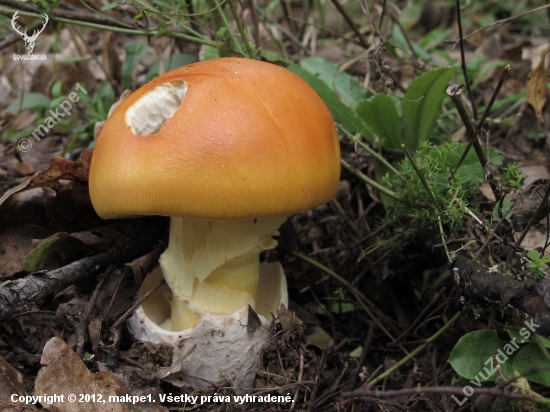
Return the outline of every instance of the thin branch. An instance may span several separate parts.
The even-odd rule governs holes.
[[[368,49],[369,47],[362,34],[357,26],[342,5],[340,4],[339,0],[331,0],[334,5],[338,11],[344,18],[348,25],[352,30],[355,34],[360,43],[363,48]]]
[[[76,20],[53,16],[49,19],[54,22],[65,23],[85,27],[93,28],[105,31],[110,31],[119,33],[152,37],[162,36],[178,38],[214,47],[218,46],[217,42],[191,36],[185,34],[167,30],[160,32],[157,30],[147,30],[129,29],[80,21]],[[17,11],[0,5],[0,13],[11,15]],[[41,14],[20,11],[19,14],[28,17],[41,18]]]
[[[459,33],[460,41],[461,65],[461,67],[465,81],[466,86],[470,100],[472,108],[473,115],[475,120],[477,121],[477,110],[474,101],[470,86],[467,70],[465,57],[463,37],[463,32],[462,27],[460,5],[460,0],[456,0],[456,5],[457,21]]]
[[[372,397],[382,399],[401,396],[409,396],[415,394],[425,394],[429,393],[444,394],[465,395],[464,388],[451,386],[441,386],[439,387],[415,387],[389,391],[369,390],[362,390],[351,392],[342,393],[342,398]],[[472,388],[473,392],[472,394],[496,396],[513,399],[522,399],[532,401],[541,404],[550,404],[550,399],[541,397],[534,397],[518,393],[503,390],[496,388]]]
[[[27,311],[32,304],[53,292],[59,290],[88,278],[96,276],[106,270],[108,266],[120,264],[129,262],[151,251],[156,243],[160,234],[158,230],[146,236],[129,241],[100,253],[82,259],[55,270],[38,272],[13,281],[5,287],[0,287],[0,322],[9,318],[15,314]]]
[[[112,330],[116,329],[133,313],[135,309],[145,301],[149,296],[155,292],[162,286],[167,282],[164,278],[160,281],[151,289],[142,296],[127,309],[111,327]]]
[[[387,188],[365,175],[361,172],[353,167],[342,158],[341,163],[344,167],[346,169],[363,181],[379,191],[380,192],[385,194],[393,199],[399,201],[403,199],[394,192]]]
[[[364,388],[372,387],[373,385],[389,376],[390,375],[427,347],[429,343],[434,341],[449,328],[458,320],[460,316],[460,312],[457,312],[445,325],[434,334],[426,340],[423,344],[418,347],[413,351],[377,377],[363,385]]]
[[[538,7],[529,11],[513,16],[504,19],[498,20],[486,26],[476,30],[468,34],[462,38],[464,40],[472,36],[489,28],[494,27],[499,27],[502,25],[512,21],[530,14],[550,8],[550,4],[546,4],[546,5]]]
[[[550,193],[550,183],[546,188],[546,190],[543,199],[536,212],[532,217],[525,228],[521,233],[515,244],[515,247],[519,247],[530,229],[536,221],[537,218],[540,214],[543,208],[547,206]]]

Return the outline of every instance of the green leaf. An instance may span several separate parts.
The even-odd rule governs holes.
[[[533,343],[535,342],[533,336],[532,332],[529,328],[523,327],[523,328],[512,326],[508,326],[503,329],[509,334],[511,339],[515,339],[515,341],[521,344],[526,342]],[[539,335],[539,337],[546,348],[550,348],[550,340],[546,338]]]
[[[516,356],[514,357],[513,364],[514,371],[522,375],[530,381],[539,383],[550,388],[550,362],[543,354],[537,344],[531,343],[520,349]]]
[[[7,109],[9,113],[13,115],[18,115],[20,106],[21,106],[21,110],[26,110],[28,109],[37,110],[51,107],[50,106],[51,100],[46,95],[39,93],[28,93],[23,96],[23,100],[21,105],[21,98],[19,97],[13,100]]]
[[[427,139],[435,126],[438,117],[442,111],[441,105],[446,96],[445,92],[449,82],[457,67],[452,67],[443,67],[432,70],[415,79],[406,91],[402,104],[403,110],[404,143],[411,152],[417,149],[419,143]]]
[[[164,60],[163,65],[164,72],[166,72],[186,65],[195,62],[195,58],[188,54],[182,53],[184,54],[175,54],[170,56]],[[149,70],[146,77],[146,80],[150,80],[157,76],[158,76],[160,64],[156,62]]]
[[[482,167],[476,154],[475,150],[471,149],[458,170],[456,174],[457,177],[462,180],[470,180],[476,183],[481,183],[485,178],[485,172]],[[490,148],[488,156],[491,162],[494,166],[498,166],[502,161],[502,154],[494,148]],[[467,146],[466,142],[460,144],[464,149],[460,152],[456,152],[457,156],[456,157],[452,156],[448,161],[453,170],[456,169],[459,160]]]
[[[61,95],[61,91],[62,85],[63,84],[62,80],[58,80],[53,84],[51,94],[52,92],[52,96],[55,98],[59,97]]]
[[[293,63],[288,66],[288,69],[295,73],[308,83],[317,93],[323,100],[329,109],[336,122],[340,123],[351,132],[359,132],[369,139],[373,139],[372,133],[368,127],[351,108],[342,103],[334,91],[327,86],[324,82],[315,75],[302,68],[302,67]]]
[[[147,52],[148,48],[147,44],[142,42],[134,41],[127,44],[125,48],[126,52],[126,58],[122,66],[121,70],[123,78],[123,84],[125,89],[130,87],[131,79],[132,75],[136,69],[141,59]]]
[[[371,99],[361,102],[357,107],[356,112],[365,123],[369,125],[380,138],[384,141],[383,146],[387,148],[396,149],[401,149],[401,140],[402,126],[396,105],[393,99],[386,95],[378,94]]]
[[[54,269],[82,257],[91,251],[98,249],[90,245],[87,245],[79,240],[69,236],[65,233],[58,233],[44,240],[37,246],[28,253],[24,261],[23,266],[24,270],[30,272],[34,272],[47,269]]]
[[[367,93],[363,86],[355,80],[356,79],[344,71],[337,75],[339,69],[338,65],[322,57],[309,57],[300,61],[300,66],[309,72],[315,75],[340,97],[343,102],[354,109],[359,103],[367,98]]]
[[[109,3],[101,8],[101,11],[105,11],[110,10],[116,8],[119,4],[116,2],[112,2],[114,3]]]
[[[504,216],[508,217],[509,218],[511,217],[511,213],[510,213],[513,209],[514,203],[507,197],[503,199],[502,203],[501,205],[498,201],[494,208],[492,218],[493,222],[495,222],[499,220]],[[502,215],[500,213],[501,211]],[[500,211],[498,210],[501,209]]]
[[[453,349],[448,361],[459,375],[475,382],[494,381],[498,375],[499,372],[492,373],[491,361],[491,357],[496,356],[502,372],[505,378],[509,379],[513,377],[512,363],[508,360],[513,353],[515,348],[508,342],[499,339],[495,331],[487,330],[478,330],[462,336]]]
[[[218,48],[206,45],[202,48],[203,52],[203,61],[218,58],[220,57],[220,52]]]
[[[312,345],[318,348],[323,350],[332,347],[334,343],[333,339],[328,334],[323,331],[319,331],[305,336],[306,345]]]
[[[362,355],[363,349],[363,347],[362,346],[358,346],[357,348],[350,352],[349,356],[352,358],[358,358]]]

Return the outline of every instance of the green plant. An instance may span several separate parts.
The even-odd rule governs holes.
[[[521,376],[531,382],[550,387],[550,356],[547,351],[550,346],[550,340],[540,336],[535,332],[539,325],[532,321],[524,320],[524,327],[507,326],[505,330],[509,336],[509,340],[500,339],[495,331],[489,330],[479,330],[468,333],[461,337],[453,349],[448,360],[454,370],[461,378],[452,380],[454,385],[476,388],[483,387],[494,387],[499,383]],[[524,389],[531,390],[526,382]],[[547,403],[547,399],[541,398],[541,402]],[[472,390],[469,395],[465,392],[466,398],[474,392]],[[464,403],[457,398],[456,402]],[[518,382],[511,384],[517,386]]]
[[[382,184],[397,194],[402,200],[385,202],[391,219],[400,221],[402,225],[409,227],[422,228],[436,224],[438,220],[438,211],[443,225],[452,229],[462,224],[464,216],[469,214],[468,205],[478,186],[484,180],[485,175],[473,151],[468,154],[465,160],[455,175],[451,178],[450,170],[454,170],[467,144],[452,142],[437,146],[424,141],[420,146],[413,157],[416,167],[422,175],[424,182],[408,159],[404,159],[396,167],[398,174],[386,173],[382,180]],[[491,158],[496,165],[500,162],[501,156],[494,148],[491,152]],[[429,193],[426,183],[432,193],[433,197]]]
[[[519,169],[519,164],[512,162],[506,166],[500,168],[503,172],[503,185],[514,189],[521,189],[524,176]]]
[[[425,73],[414,80],[408,88],[402,100],[385,95],[379,94],[368,100],[364,101],[357,106],[357,114],[372,128],[375,134],[381,138],[384,147],[395,149],[401,149],[401,144],[405,144],[408,150],[415,151],[420,143],[426,141],[433,131],[437,119],[442,113],[442,104],[445,97],[445,89],[457,67],[442,67]]]
[[[546,255],[536,250],[533,250],[527,253],[527,255],[530,260],[528,263],[528,266],[531,270],[533,274],[535,280],[539,280],[544,278],[545,274],[542,269],[545,269],[550,262],[550,258]]]

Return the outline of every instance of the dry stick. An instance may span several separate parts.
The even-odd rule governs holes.
[[[373,314],[364,303],[355,290],[351,289],[351,292],[362,307],[369,316],[384,333],[387,336],[393,341],[395,341],[395,339],[392,335],[384,326]],[[407,349],[406,349],[402,346],[398,347],[407,355],[409,355],[409,353]]]
[[[458,25],[460,42],[461,62],[461,67],[465,81],[472,108],[473,115],[475,120],[477,121],[477,111],[472,94],[468,77],[465,57],[463,41],[463,33],[461,21],[460,0],[456,0],[457,23]]]
[[[290,407],[289,412],[293,411],[297,403],[300,391],[300,385],[303,377],[304,361],[304,356],[302,347],[300,347],[300,357],[299,374],[297,383],[296,390],[291,408]]]
[[[479,259],[480,256],[493,238],[496,234],[498,229],[503,222],[508,218],[513,210],[511,209],[504,213],[502,217],[497,223],[492,231],[489,235],[484,243],[477,253],[475,254],[474,258],[475,260]]]
[[[374,309],[381,318],[387,323],[391,322],[390,318],[389,318],[380,311],[373,302],[366,297],[363,293],[358,290],[346,280],[336,273],[329,268],[323,265],[315,260],[300,252],[296,251],[288,251],[286,252],[298,258],[307,262],[321,270],[326,273],[346,287],[353,293],[360,297],[362,301]]]
[[[458,320],[460,316],[460,312],[457,312],[445,325],[429,338],[425,340],[425,342],[409,354],[379,376],[363,385],[363,387],[371,387],[378,382],[384,379],[390,375],[396,370],[413,358],[435,340]]]
[[[395,200],[402,201],[402,198],[394,192],[387,188],[365,175],[363,173],[356,169],[347,162],[341,158],[341,163],[343,167],[349,171],[357,177],[374,188]]]
[[[339,13],[343,16],[349,26],[355,34],[363,48],[368,49],[369,47],[360,31],[357,26],[341,4],[340,4],[339,0],[331,0],[334,5],[337,9]]]
[[[546,189],[544,197],[542,202],[539,206],[536,212],[532,217],[528,223],[527,227],[522,231],[518,239],[515,244],[515,247],[519,247],[524,239],[527,233],[532,226],[536,220],[537,216],[539,215],[543,208],[548,206],[548,200],[550,193],[550,184],[549,184]]]
[[[497,28],[504,24],[527,15],[550,8],[550,4],[546,4],[548,5],[541,6],[526,12],[513,16],[504,19],[498,20],[486,26],[476,30],[470,33],[463,37],[464,40],[472,36],[489,28],[496,26]]]
[[[475,129],[474,135],[478,137],[484,124],[501,89],[507,77],[510,70],[510,65],[506,65],[501,73],[498,84],[497,85],[484,112],[480,121]],[[470,140],[453,174],[458,170],[458,168],[464,160],[468,153],[473,143],[471,140]]]
[[[77,261],[56,270],[37,272],[20,279],[15,280],[5,287],[0,287],[0,322],[7,319],[15,314],[26,311],[35,302],[45,297],[54,291],[62,289],[72,284],[77,283],[87,278],[94,277],[105,271],[108,266],[129,262],[149,252],[157,242],[159,233],[152,234],[129,241],[100,253]]]
[[[258,13],[255,6],[254,5],[254,0],[248,0],[248,8],[251,14],[252,19],[253,23],[253,37],[256,47],[260,47],[260,39],[259,22],[259,18]],[[193,2],[190,0],[189,0],[191,4]]]
[[[162,33],[157,30],[149,30],[131,29],[123,27],[116,27],[112,24],[98,24],[85,21],[66,18],[62,17],[59,17],[55,16],[50,16],[50,21],[60,23],[72,24],[74,25],[119,33],[148,36],[146,37],[161,36],[179,38],[193,42],[207,45],[213,47],[217,47],[217,44],[213,41],[203,38],[194,37],[186,34],[174,31],[162,31]],[[16,10],[10,9],[0,4],[0,14],[14,14]],[[26,17],[42,18],[42,16],[36,13],[24,12],[22,10],[19,14]]]
[[[160,280],[155,286],[141,297],[124,312],[120,317],[111,327],[111,329],[115,329],[127,319],[137,307],[143,303],[150,295],[158,290],[162,286],[166,283],[165,279]]]
[[[494,195],[497,200],[499,199],[499,191],[494,181],[491,169],[487,168],[488,160],[482,148],[476,133],[476,128],[468,113],[467,109],[462,98],[462,92],[461,94],[462,85],[454,85],[448,86],[446,93],[451,99],[455,105],[460,116],[465,126],[468,136],[469,144],[473,145],[474,149],[484,171],[486,172],[489,183]],[[466,150],[463,156],[465,159]]]
[[[369,327],[363,346],[362,352],[358,362],[358,368],[357,372],[350,381],[348,386],[348,390],[352,390],[355,385],[361,369],[364,363],[372,342],[374,331],[374,323],[369,321]]]
[[[407,396],[415,394],[431,393],[446,394],[464,395],[464,388],[451,386],[442,386],[440,387],[416,387],[397,390],[386,391],[372,390],[362,390],[351,392],[342,393],[342,398],[370,397],[382,399],[400,396]],[[550,404],[550,399],[533,397],[527,395],[501,390],[503,389],[489,388],[473,388],[474,394],[497,396],[514,399],[520,399],[529,400],[541,404]]]
[[[399,341],[405,336],[414,328],[418,325],[423,317],[445,291],[447,288],[443,287],[432,300],[422,311],[417,317],[413,323],[393,342],[387,344],[386,347],[393,347],[401,344]]]
[[[380,20],[378,25],[382,30],[382,27],[385,15],[386,9],[386,0],[383,0],[382,7],[382,11],[380,16]]]
[[[109,276],[113,273],[116,268],[116,265],[111,265],[104,274],[99,281],[96,286],[91,296],[84,309],[83,314],[78,324],[76,331],[76,353],[79,358],[82,358],[83,354],[83,348],[86,338],[86,330],[88,325],[88,321],[96,301],[102,288]]]

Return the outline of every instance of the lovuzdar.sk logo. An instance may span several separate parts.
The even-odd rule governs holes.
[[[36,41],[38,37],[42,32],[45,28],[49,20],[48,14],[44,13],[44,20],[42,24],[42,28],[34,30],[32,35],[28,35],[26,28],[23,32],[18,26],[17,21],[19,11],[16,11],[13,16],[11,22],[13,29],[21,36],[25,43],[25,47],[28,55],[20,55],[14,54],[14,60],[46,60],[46,54],[40,55],[33,55],[32,53],[34,49]]]

